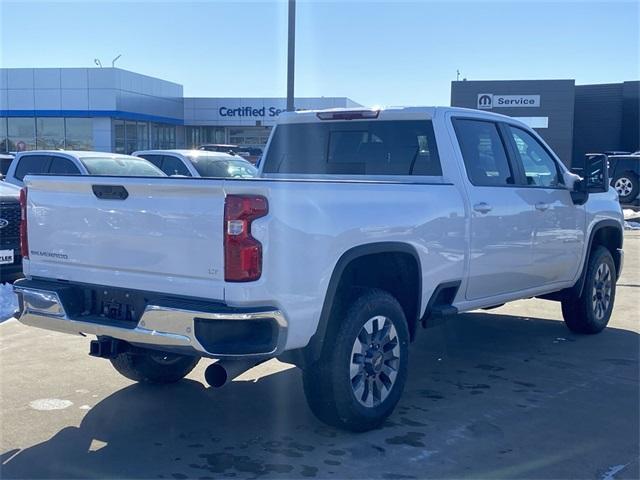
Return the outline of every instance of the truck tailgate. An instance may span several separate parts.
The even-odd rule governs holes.
[[[29,176],[25,184],[28,190],[28,235],[30,258],[25,264],[25,273],[34,276],[216,299],[224,299],[223,228],[224,193],[222,180],[197,180],[182,178],[64,177]],[[115,192],[126,192],[126,199],[109,195],[109,186],[116,186]]]

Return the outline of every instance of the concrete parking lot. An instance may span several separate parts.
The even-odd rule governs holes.
[[[108,361],[88,357],[88,340],[25,327],[13,319],[0,325],[1,427],[2,478],[29,478],[123,477],[134,478],[377,478],[388,479],[423,478],[639,478],[639,430],[640,232],[625,233],[626,267],[618,285],[616,306],[609,328],[597,336],[580,336],[570,333],[562,323],[559,304],[540,300],[520,301],[495,310],[461,315],[441,327],[422,331],[412,347],[409,382],[396,412],[381,429],[363,434],[346,433],[325,426],[314,418],[305,403],[299,370],[273,360],[258,367],[220,390],[206,388],[203,379],[204,361],[185,380],[174,385],[158,387],[138,385],[118,375]]]

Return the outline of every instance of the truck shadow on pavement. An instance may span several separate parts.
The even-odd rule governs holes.
[[[562,322],[482,313],[460,315],[444,326],[420,332],[411,352],[410,378],[397,410],[381,429],[363,434],[352,434],[327,427],[315,419],[306,405],[299,370],[293,368],[259,378],[256,382],[237,381],[217,391],[189,378],[173,385],[156,387],[133,384],[112,394],[89,410],[78,427],[67,427],[45,442],[17,451],[3,452],[2,478],[85,478],[89,477],[168,478],[326,478],[334,475],[339,478],[510,477],[582,478],[604,475],[611,466],[623,466],[627,477],[637,475],[638,426],[638,335],[633,332],[611,328],[596,336],[571,335]]]

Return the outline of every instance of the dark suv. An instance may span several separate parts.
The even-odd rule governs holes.
[[[620,155],[621,154],[612,155],[608,154],[609,166],[609,173],[611,180],[611,184],[618,192],[620,203],[625,204],[640,205],[639,192],[640,194],[640,151],[632,154]]]
[[[19,201],[20,189],[13,185],[4,182],[0,182],[0,282],[5,282],[12,281],[18,278],[22,275],[22,258],[20,254],[20,234],[19,236],[21,214]]]

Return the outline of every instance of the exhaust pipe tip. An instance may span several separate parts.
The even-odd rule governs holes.
[[[225,368],[219,363],[213,363],[206,368],[205,373],[205,379],[210,386],[217,388],[219,388],[225,385],[229,379],[229,376]]]

